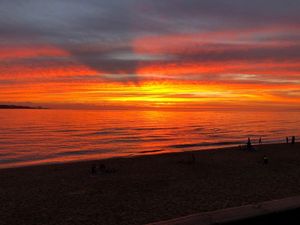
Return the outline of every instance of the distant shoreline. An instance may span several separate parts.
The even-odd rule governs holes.
[[[28,106],[12,105],[0,105],[0,109],[46,109],[48,108],[40,107],[42,106],[34,107]]]
[[[215,146],[211,148],[194,150],[190,150],[174,152],[158,152],[154,151],[153,153],[141,155],[131,155],[115,156],[104,158],[98,158],[82,159],[62,161],[52,161],[46,162],[48,161],[37,163],[33,161],[32,163],[28,162],[12,164],[6,165],[7,164],[0,165],[0,174],[2,170],[20,170],[28,168],[56,167],[57,166],[66,166],[74,164],[91,164],[97,162],[102,162],[118,160],[125,160],[132,159],[137,160],[141,158],[158,158],[166,156],[174,156],[176,157],[181,155],[198,154],[217,154],[220,152],[226,152],[228,151],[233,152],[238,151],[254,153],[257,152],[257,149],[260,149],[264,147],[268,148],[276,147],[283,148],[288,147],[293,145],[280,142],[274,143],[266,143],[261,145],[257,144],[253,146],[256,150],[252,151],[247,150],[242,147],[247,145],[238,143],[236,145],[224,146]],[[299,142],[294,145],[299,146]],[[241,147],[243,148],[241,151]]]

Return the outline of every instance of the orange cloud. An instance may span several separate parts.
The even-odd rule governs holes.
[[[79,103],[120,107],[136,107],[199,108],[207,106],[219,107],[223,106],[248,105],[294,105],[300,103],[299,87],[300,81],[300,63],[289,42],[267,41],[259,41],[260,35],[267,33],[281,33],[282,29],[270,28],[266,30],[225,31],[189,34],[150,36],[138,38],[133,41],[133,52],[123,54],[122,48],[115,50],[112,55],[108,49],[82,50],[77,52],[77,58],[67,51],[60,48],[46,45],[42,46],[17,46],[4,48],[0,55],[0,76],[1,90],[0,101],[7,102],[59,103],[64,104]],[[287,58],[280,58],[282,49]],[[120,83],[122,76],[128,79]],[[132,76],[137,80],[132,83]],[[139,55],[141,60],[136,59]]]
[[[29,58],[45,56],[62,57],[66,57],[70,55],[69,53],[64,50],[60,48],[48,45],[34,45],[29,46],[2,46],[1,49],[0,55],[0,59],[10,59]]]

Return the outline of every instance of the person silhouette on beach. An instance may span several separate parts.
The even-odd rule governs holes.
[[[286,143],[288,144],[289,143],[289,139],[287,135],[286,137]]]
[[[248,136],[247,146],[247,150],[252,150],[252,146],[250,138]]]
[[[291,143],[291,144],[295,144],[295,136],[292,136]]]
[[[259,144],[262,144],[262,138],[260,136],[259,140]]]

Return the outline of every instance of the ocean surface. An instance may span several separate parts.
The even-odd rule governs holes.
[[[8,167],[61,162],[116,157],[123,156],[128,157],[140,155],[197,150],[234,146],[245,143],[249,136],[255,145],[261,136],[263,143],[278,143],[285,142],[285,137],[293,135],[300,137],[300,112],[270,112],[204,111],[198,112],[190,111],[186,112],[162,111],[129,111],[125,110],[119,111],[113,110],[109,111],[75,110],[0,110],[0,168]]]

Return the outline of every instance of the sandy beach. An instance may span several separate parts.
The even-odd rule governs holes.
[[[179,217],[191,214],[293,196],[300,195],[300,143],[295,145],[287,144],[266,145],[256,146],[256,151],[251,152],[235,148],[204,151],[155,155],[130,158],[122,158],[94,161],[4,169],[0,170],[0,225],[76,225],[83,224],[88,225],[101,224],[105,225],[130,224],[142,224]],[[264,154],[268,157],[269,163],[265,166],[263,159]],[[96,165],[96,174],[92,174],[92,166]]]

